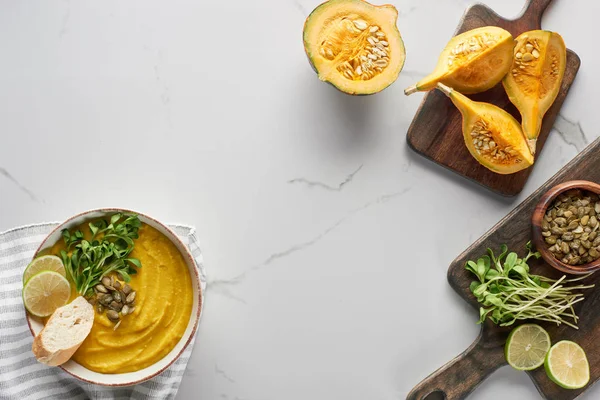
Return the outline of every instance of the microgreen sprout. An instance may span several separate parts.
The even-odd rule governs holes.
[[[67,249],[60,252],[66,271],[75,284],[77,292],[85,297],[93,294],[93,288],[98,285],[103,277],[112,273],[117,273],[125,282],[129,282],[132,274],[137,274],[137,268],[141,268],[140,260],[129,257],[134,247],[134,239],[138,239],[138,233],[141,223],[137,215],[116,213],[108,220],[101,219],[88,223],[91,237],[88,241],[81,230],[70,232],[66,228],[61,233]]]
[[[490,248],[487,254],[475,261],[468,261],[464,267],[476,276],[478,280],[471,282],[470,289],[481,305],[479,324],[483,323],[487,317],[496,324],[502,326],[510,326],[518,320],[532,319],[551,322],[558,324],[563,323],[577,329],[578,318],[573,306],[585,299],[579,291],[594,287],[594,285],[585,285],[577,283],[590,275],[572,279],[568,279],[564,276],[557,280],[529,273],[530,268],[527,262],[532,258],[540,259],[540,254],[532,249],[531,243],[527,243],[528,255],[520,259],[515,251],[509,253],[506,245],[501,245],[500,254],[496,257]]]

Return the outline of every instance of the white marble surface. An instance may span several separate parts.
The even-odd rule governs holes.
[[[115,206],[138,209],[165,221],[197,225],[210,278],[206,306],[195,350],[177,398],[211,400],[402,399],[418,381],[465,349],[477,335],[476,314],[452,291],[446,281],[447,265],[464,249],[598,136],[597,94],[600,89],[600,60],[590,27],[597,25],[600,3],[592,0],[555,0],[544,17],[544,27],[560,32],[582,59],[582,67],[553,132],[522,195],[512,200],[498,197],[418,157],[407,148],[404,136],[423,95],[404,96],[402,90],[432,68],[469,1],[453,0],[393,0],[401,13],[398,24],[409,52],[405,69],[395,84],[375,97],[349,97],[318,81],[305,58],[301,38],[304,18],[321,0],[193,1],[34,1],[4,0],[0,4],[0,231],[23,224],[62,219],[88,208]],[[536,390],[526,375],[503,367],[472,394],[472,400],[538,399]],[[486,0],[487,4],[506,17],[517,16],[525,0]],[[598,398],[600,390],[597,386],[582,398]]]

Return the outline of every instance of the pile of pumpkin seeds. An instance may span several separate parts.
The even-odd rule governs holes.
[[[600,199],[597,194],[577,189],[573,189],[561,194],[547,210],[542,223],[542,234],[551,253],[562,262],[569,265],[580,265],[592,262],[600,258]]]
[[[96,307],[97,312],[101,314],[106,311],[106,315],[111,322],[115,323],[114,330],[117,329],[121,322],[121,318],[134,312],[135,308],[135,304],[136,292],[127,284],[118,280],[113,276],[108,277],[102,277],[101,283],[94,287],[94,293],[96,294],[88,299],[89,303]]]

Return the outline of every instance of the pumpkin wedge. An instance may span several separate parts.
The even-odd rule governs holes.
[[[487,103],[473,101],[444,84],[438,83],[438,89],[447,95],[459,110],[463,118],[463,135],[466,146],[473,157],[483,166],[498,174],[512,174],[530,167],[534,162],[533,156],[530,152],[526,141],[519,124],[509,113],[494,105]]]
[[[487,26],[468,31],[452,38],[440,55],[437,65],[434,71],[415,85],[406,89],[404,94],[409,95],[418,91],[428,91],[434,89],[439,82],[451,87],[460,92],[466,94],[478,93],[489,89],[498,84],[510,69],[512,63],[514,40],[509,32],[501,28],[493,26]]]
[[[306,19],[303,36],[304,47],[310,63],[322,81],[328,82],[341,91],[352,95],[364,95],[376,93],[384,89],[395,81],[403,67],[405,59],[405,47],[396,25],[398,16],[398,10],[392,5],[375,6],[362,0],[329,0],[316,8]]]
[[[503,84],[511,102],[515,105],[522,115],[522,127],[532,153],[535,154],[536,148],[536,142],[541,129],[543,117],[555,100],[559,92],[566,67],[566,46],[561,36],[554,32],[539,30],[522,33],[516,40],[517,44],[514,50],[514,60],[511,71],[503,80]]]

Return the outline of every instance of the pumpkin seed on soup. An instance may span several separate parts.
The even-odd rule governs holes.
[[[109,307],[113,310],[119,312],[120,312],[122,308],[122,304],[115,301],[112,301]]]
[[[106,293],[108,292],[105,286],[99,284],[98,286],[97,284],[95,288],[97,292]]]
[[[101,279],[101,283],[94,287],[95,296],[88,298],[89,303],[96,306],[96,311],[100,314],[106,313],[107,318],[112,322],[116,323],[113,329],[116,330],[121,322],[121,318],[127,315],[132,314],[135,309],[135,303],[136,293],[129,284],[120,282],[113,276],[106,276]]]
[[[119,314],[116,311],[112,310],[108,310],[106,314],[109,320],[115,322],[120,320]]]
[[[137,292],[133,291],[127,296],[126,301],[127,304],[131,303],[135,300],[136,294],[136,293]]]

